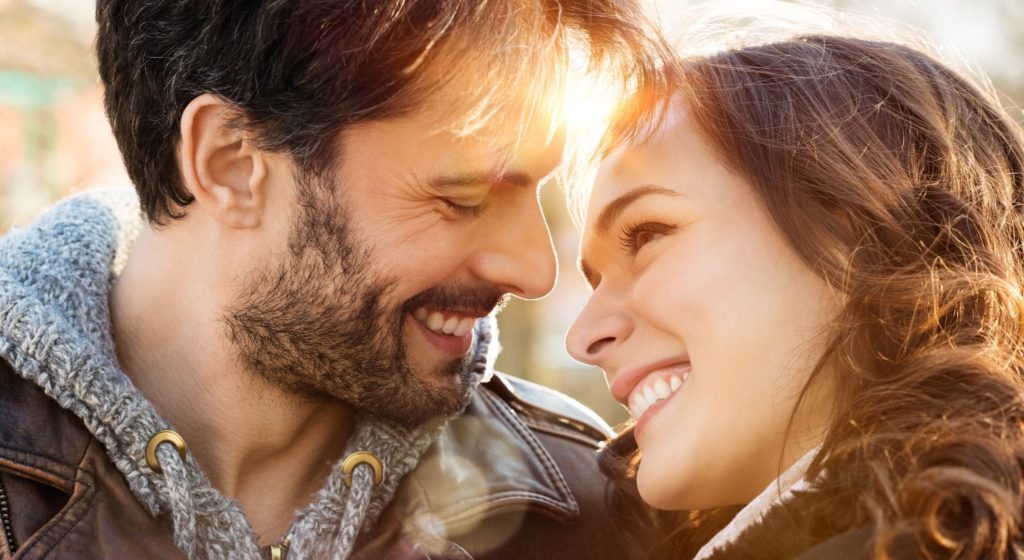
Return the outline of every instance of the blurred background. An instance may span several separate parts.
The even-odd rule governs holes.
[[[30,222],[42,209],[68,194],[96,187],[130,186],[102,109],[102,94],[98,81],[92,49],[94,26],[91,0],[0,0],[0,234],[15,225]],[[590,406],[613,424],[625,420],[626,412],[608,397],[601,372],[571,360],[564,348],[564,334],[589,293],[575,268],[578,235],[569,218],[561,190],[551,185],[542,192],[560,262],[560,278],[554,293],[538,302],[513,302],[500,318],[504,351],[498,362],[498,368],[561,390]],[[899,21],[920,28],[936,42],[989,75],[1013,115],[1021,117],[1020,101],[1024,100],[1024,0],[837,0],[826,4]],[[647,0],[653,13],[670,28],[676,25],[679,10],[692,2],[685,0]]]

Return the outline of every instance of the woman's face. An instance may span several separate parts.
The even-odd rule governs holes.
[[[567,335],[569,352],[579,360],[603,368],[613,396],[628,407],[637,421],[635,434],[642,456],[637,481],[642,498],[661,509],[699,509],[746,503],[767,486],[781,471],[821,441],[828,419],[828,377],[814,385],[787,438],[786,430],[799,394],[828,342],[826,328],[839,309],[839,297],[802,262],[777,229],[747,181],[724,167],[691,121],[683,107],[671,114],[650,142],[618,151],[602,163],[589,203],[581,250],[583,271],[594,292]]]

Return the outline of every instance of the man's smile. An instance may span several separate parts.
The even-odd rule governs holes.
[[[425,307],[419,307],[413,313],[414,317],[428,329],[435,333],[460,337],[464,336],[472,330],[478,318],[485,316],[478,314],[464,314],[452,311],[429,310]]]
[[[472,345],[473,333],[477,320],[487,315],[487,311],[460,312],[449,310],[440,310],[423,307],[417,307],[410,315],[409,319],[427,342],[436,349],[453,357],[466,355]]]

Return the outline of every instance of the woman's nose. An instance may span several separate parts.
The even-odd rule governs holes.
[[[632,322],[624,309],[616,308],[608,302],[598,301],[596,292],[577,317],[567,333],[566,342],[567,350],[573,358],[586,364],[600,366],[607,356],[631,334],[633,327]]]

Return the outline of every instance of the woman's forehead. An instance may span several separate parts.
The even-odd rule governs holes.
[[[666,182],[669,167],[677,167],[683,159],[695,157],[696,145],[705,143],[695,128],[689,110],[682,104],[677,103],[666,115],[665,119],[644,140],[622,146],[614,150],[600,163],[589,196],[587,208],[587,224],[595,219],[603,207],[625,190],[654,182]]]

